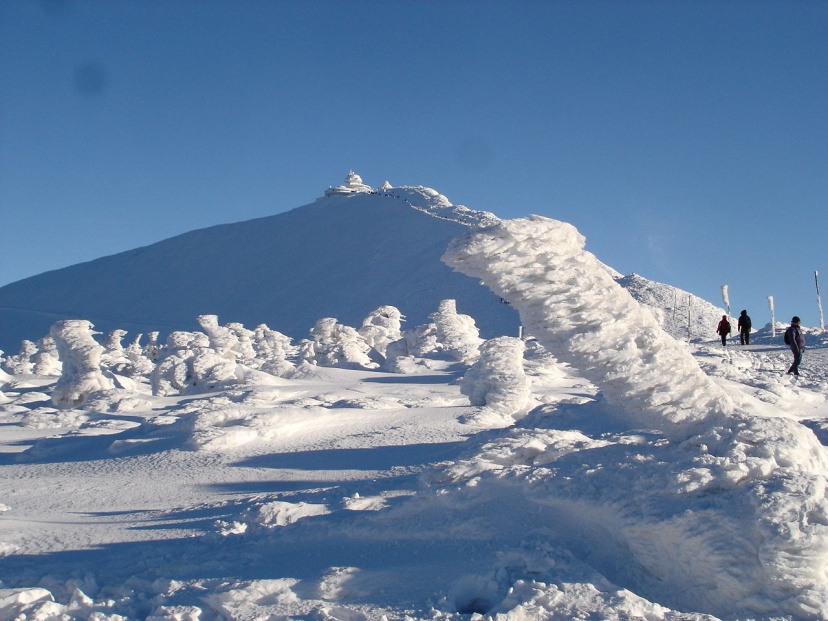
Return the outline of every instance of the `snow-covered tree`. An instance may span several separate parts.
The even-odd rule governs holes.
[[[385,357],[387,348],[389,344],[401,338],[401,327],[404,317],[396,307],[388,305],[377,308],[363,320],[362,327],[357,331],[376,352]]]
[[[233,322],[227,323],[225,327],[236,337],[236,344],[233,350],[236,354],[238,361],[246,365],[253,366],[257,366],[256,361],[256,353],[254,345],[255,334],[254,331],[247,329],[240,323]]]
[[[255,351],[255,356],[259,369],[267,373],[281,377],[286,377],[295,369],[294,365],[288,360],[288,356],[292,354],[295,348],[292,346],[290,337],[271,329],[266,324],[260,324],[253,332],[253,340],[252,344]]]
[[[446,299],[441,302],[436,312],[431,314],[430,318],[435,325],[437,341],[441,344],[445,352],[455,360],[460,362],[471,363],[478,359],[479,353],[479,348],[483,341],[479,336],[479,331],[475,324],[474,319],[469,316],[457,312],[455,299]]]
[[[18,354],[9,356],[0,363],[0,368],[13,375],[24,375],[28,374],[43,375],[60,375],[61,367],[56,346],[51,336],[48,335],[36,342],[26,340],[22,341],[21,349]]]
[[[524,370],[523,359],[525,345],[522,339],[504,336],[485,341],[480,348],[480,357],[470,368],[462,380],[460,387],[461,393],[468,396],[471,404],[475,406],[483,406],[504,414],[512,414],[520,411],[526,407],[530,393],[529,382]]]
[[[52,326],[50,333],[56,345],[62,366],[62,372],[52,392],[52,401],[55,406],[63,408],[72,408],[83,404],[90,393],[113,388],[113,384],[101,371],[101,361],[104,349],[93,337],[92,324],[85,320],[62,320]]]
[[[379,365],[368,356],[371,348],[354,328],[340,324],[335,318],[321,318],[310,331],[312,338],[300,341],[300,355],[304,361],[318,366],[348,368],[375,368]]]
[[[18,354],[7,356],[2,365],[2,369],[13,375],[24,375],[33,373],[33,363],[32,358],[37,352],[37,347],[34,342],[27,340],[23,340],[21,344],[21,348]]]
[[[104,344],[105,353],[111,354],[115,353],[119,355],[123,352],[122,338],[127,334],[127,331],[122,329],[115,329],[110,332]]]
[[[57,347],[53,338],[49,334],[36,342],[37,352],[31,357],[33,373],[37,375],[55,376],[61,374],[62,368]]]
[[[3,369],[0,364],[0,385],[4,384],[12,379],[12,376]],[[2,359],[3,352],[4,351],[0,350],[0,359]]]
[[[197,317],[197,321],[206,333],[209,339],[209,346],[219,355],[226,358],[235,360],[238,358],[239,340],[232,330],[225,326],[219,326],[217,315],[209,315],[205,314]]]
[[[228,387],[240,381],[236,362],[220,354],[212,348],[210,338],[203,333],[177,331],[170,334],[166,344],[160,351],[160,358],[150,378],[153,395],[181,394],[199,392]]]
[[[139,344],[141,337],[140,333],[135,341],[125,348],[122,343],[123,338],[127,334],[127,330],[117,329],[110,332],[104,343],[104,352],[102,358],[102,367],[115,374],[131,378],[138,376],[149,376],[155,366],[145,355]]]
[[[159,357],[161,347],[158,340],[159,336],[159,331],[153,331],[148,334],[148,344],[144,349],[144,353],[147,358],[152,361],[157,361]]]

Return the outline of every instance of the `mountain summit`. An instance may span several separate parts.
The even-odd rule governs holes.
[[[382,305],[395,305],[406,317],[409,328],[426,322],[442,299],[455,298],[459,312],[473,316],[484,337],[518,333],[518,314],[475,280],[453,271],[439,260],[451,239],[472,228],[497,222],[495,215],[453,204],[436,190],[420,186],[393,187],[387,182],[377,189],[368,186],[352,171],[341,186],[332,187],[313,203],[277,215],[192,231],[151,245],[34,276],[0,288],[0,349],[16,352],[22,339],[35,340],[47,334],[50,326],[61,318],[89,319],[102,333],[119,327],[133,333],[197,329],[196,317],[201,314],[217,314],[222,322],[238,322],[250,327],[263,323],[294,338],[304,338],[318,318],[334,317],[344,324],[358,327],[369,312]]]

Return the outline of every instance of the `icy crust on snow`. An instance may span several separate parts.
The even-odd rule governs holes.
[[[662,330],[655,318],[616,283],[612,276],[592,254],[584,251],[584,238],[569,224],[534,215],[530,218],[505,221],[482,232],[455,239],[444,256],[444,261],[458,271],[478,279],[517,309],[527,333],[535,337],[550,353],[581,371],[585,377],[600,387],[606,399],[636,423],[680,434],[684,428],[714,415],[733,412],[733,405],[727,395],[699,367],[692,357]]]
[[[605,395],[609,411],[622,410],[619,420],[631,428],[593,438],[579,430],[542,429],[556,424],[536,413],[502,438],[493,440],[479,452],[448,467],[437,481],[445,485],[463,483],[459,493],[486,495],[510,485],[529,503],[540,506],[565,544],[609,578],[656,602],[720,616],[828,619],[828,587],[824,565],[828,554],[828,504],[825,499],[828,458],[812,431],[794,420],[740,411],[721,387],[703,373],[684,345],[663,333],[650,313],[635,304],[593,256],[583,250],[584,238],[569,224],[535,216],[527,219],[510,220],[454,241],[443,259],[457,270],[480,279],[517,309],[528,332],[553,354],[592,381]]]

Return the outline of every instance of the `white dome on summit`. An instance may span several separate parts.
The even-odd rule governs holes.
[[[325,192],[326,196],[337,194],[347,194],[368,192],[372,192],[373,188],[363,183],[361,177],[353,171],[351,169],[345,179],[346,185],[331,187]]]

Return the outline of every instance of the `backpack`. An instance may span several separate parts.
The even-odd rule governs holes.
[[[791,332],[792,332],[791,328],[789,328],[785,331],[784,336],[784,341],[786,345],[791,345]]]

